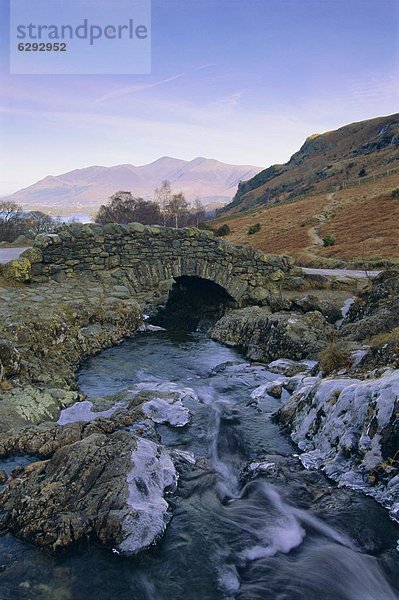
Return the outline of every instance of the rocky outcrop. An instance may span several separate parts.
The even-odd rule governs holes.
[[[363,293],[351,307],[341,329],[341,336],[346,340],[366,344],[365,349],[362,353],[361,366],[364,370],[368,370],[390,366],[394,368],[399,368],[399,269],[383,272],[374,280],[371,291]]]
[[[51,280],[40,285],[14,289],[0,288],[0,431],[6,431],[11,427],[57,419],[61,409],[76,401],[75,382],[75,371],[83,357],[97,352],[103,348],[114,345],[136,330],[141,323],[140,308],[128,288],[124,288],[124,298],[120,297],[120,287],[114,281],[85,283],[78,278],[60,285]]]
[[[286,404],[277,412],[276,417],[286,428],[303,453],[300,457],[305,466],[322,468],[328,476],[343,484],[363,490],[372,495],[390,509],[392,517],[399,520],[399,371],[391,371],[376,379],[364,380],[345,378],[327,378],[301,377],[294,380],[295,391]]]
[[[342,332],[344,336],[354,340],[361,341],[369,338],[374,335],[392,331],[394,328],[399,327],[399,270],[389,270],[381,273],[373,282],[372,290],[361,295],[357,302],[352,305],[344,322]]]
[[[82,540],[94,540],[121,553],[134,554],[152,544],[162,533],[169,519],[168,504],[163,496],[176,488],[177,474],[169,452],[157,444],[154,423],[168,423],[176,428],[188,424],[189,414],[181,401],[187,397],[196,398],[192,390],[171,384],[168,389],[155,383],[135,385],[134,389],[92,402],[82,402],[64,410],[59,421],[66,424],[47,423],[9,431],[0,435],[0,457],[24,453],[45,459],[17,469],[0,495],[1,527],[26,540],[53,550],[70,546]],[[111,409],[92,411],[100,406],[105,407],[111,405]],[[148,438],[136,436],[147,429]],[[134,431],[126,428],[135,425]]]
[[[82,540],[96,540],[108,547],[125,554],[135,553],[149,546],[162,532],[168,520],[168,506],[163,496],[166,489],[174,489],[176,482],[176,473],[172,462],[166,451],[150,441],[138,439],[124,432],[117,432],[108,436],[103,434],[93,434],[77,442],[60,448],[50,460],[32,464],[25,470],[25,476],[12,480],[1,494],[0,502],[5,514],[2,520],[2,527],[18,536],[39,545],[55,550],[72,545]]]
[[[2,522],[2,526],[13,533],[31,542],[54,549],[65,547],[82,539],[96,536],[100,541],[113,547],[122,541],[121,525],[127,512],[127,495],[126,476],[131,467],[131,457],[135,441],[127,434],[118,433],[108,437],[104,435],[96,434],[58,450],[50,461],[36,463],[33,472],[31,464],[29,477],[12,480],[1,495],[1,504],[6,516]]]
[[[301,360],[315,357],[325,344],[333,329],[320,312],[315,311],[304,314],[296,313],[271,313],[269,308],[247,307],[247,308],[231,311],[219,320],[211,332],[211,337],[215,340],[244,350],[248,359],[266,362],[281,358],[287,358],[295,360]]]

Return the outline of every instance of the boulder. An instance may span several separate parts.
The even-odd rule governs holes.
[[[373,282],[373,286],[371,291],[363,293],[359,299],[352,305],[344,321],[342,329],[342,334],[352,340],[360,341],[383,332],[389,332],[398,327],[399,327],[399,269],[382,272]]]
[[[175,489],[177,477],[173,463],[167,451],[153,442],[120,431],[109,435],[96,433],[57,450],[50,460],[35,463],[35,469],[31,465],[10,482],[0,494],[0,505],[2,512],[1,527],[28,541],[53,550],[64,548],[83,540],[96,541],[119,553],[134,554],[150,546],[162,533],[169,519],[168,505],[163,496],[165,492]]]
[[[304,314],[296,313],[277,313],[271,314],[269,308],[247,307],[242,309],[231,311],[219,320],[211,331],[211,337],[217,341],[236,347],[242,348],[249,359],[266,362],[282,358],[288,358],[294,360],[301,360],[315,357],[324,346],[333,329],[320,312],[315,311]]]
[[[23,283],[30,281],[31,277],[31,264],[28,258],[20,257],[1,266],[1,273],[4,278],[8,280]]]
[[[298,298],[293,301],[293,308],[302,310],[304,312],[320,311],[323,314],[329,323],[333,324],[343,317],[340,307],[328,300],[319,298],[311,294],[307,294]]]

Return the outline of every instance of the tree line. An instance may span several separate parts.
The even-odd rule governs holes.
[[[138,222],[146,225],[159,224],[175,228],[191,225],[198,226],[205,220],[205,210],[198,198],[191,205],[186,199],[182,192],[173,193],[169,181],[164,180],[160,188],[156,188],[154,192],[154,200],[146,200],[140,197],[134,197],[130,191],[119,191],[110,197],[109,202],[101,206],[95,217],[95,222],[102,224],[113,222],[121,223]]]
[[[205,221],[206,213],[198,197],[191,205],[186,199],[183,193],[173,193],[169,181],[163,180],[161,187],[154,190],[154,200],[146,200],[140,197],[134,197],[130,191],[119,191],[110,197],[108,203],[101,205],[94,219],[96,223],[103,224],[111,222],[121,223],[138,222],[147,225],[158,224],[171,227],[199,226]],[[0,201],[0,241],[12,242],[21,235],[32,240],[39,233],[52,233],[62,221],[58,218],[54,218],[40,211],[24,211],[21,205],[11,201]]]

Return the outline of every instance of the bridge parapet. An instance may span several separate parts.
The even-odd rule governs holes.
[[[106,225],[90,224],[73,224],[60,227],[54,235],[41,234],[35,239],[34,247],[23,254],[32,264],[32,278],[38,280],[49,277],[61,281],[82,274],[94,279],[113,276],[117,280],[127,280],[139,298],[145,297],[167,281],[182,276],[195,276],[212,281],[225,289],[237,303],[242,304],[256,288],[263,288],[272,282],[287,277],[294,263],[290,257],[266,254],[250,246],[239,246],[216,237],[210,232],[190,227],[177,229],[133,223],[125,225],[111,223]]]

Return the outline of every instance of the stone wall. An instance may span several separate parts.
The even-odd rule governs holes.
[[[50,277],[61,282],[79,274],[91,279],[113,277],[121,283],[127,283],[138,298],[142,298],[179,276],[196,276],[215,282],[227,291],[238,304],[243,304],[259,288],[266,288],[271,282],[284,279],[291,269],[292,261],[289,257],[269,255],[251,247],[235,245],[214,237],[213,233],[192,228],[175,229],[131,223],[127,225],[111,224],[102,225],[94,224],[75,224],[61,227],[54,235],[38,235],[33,247],[22,255],[32,263],[32,280],[39,280]]]

